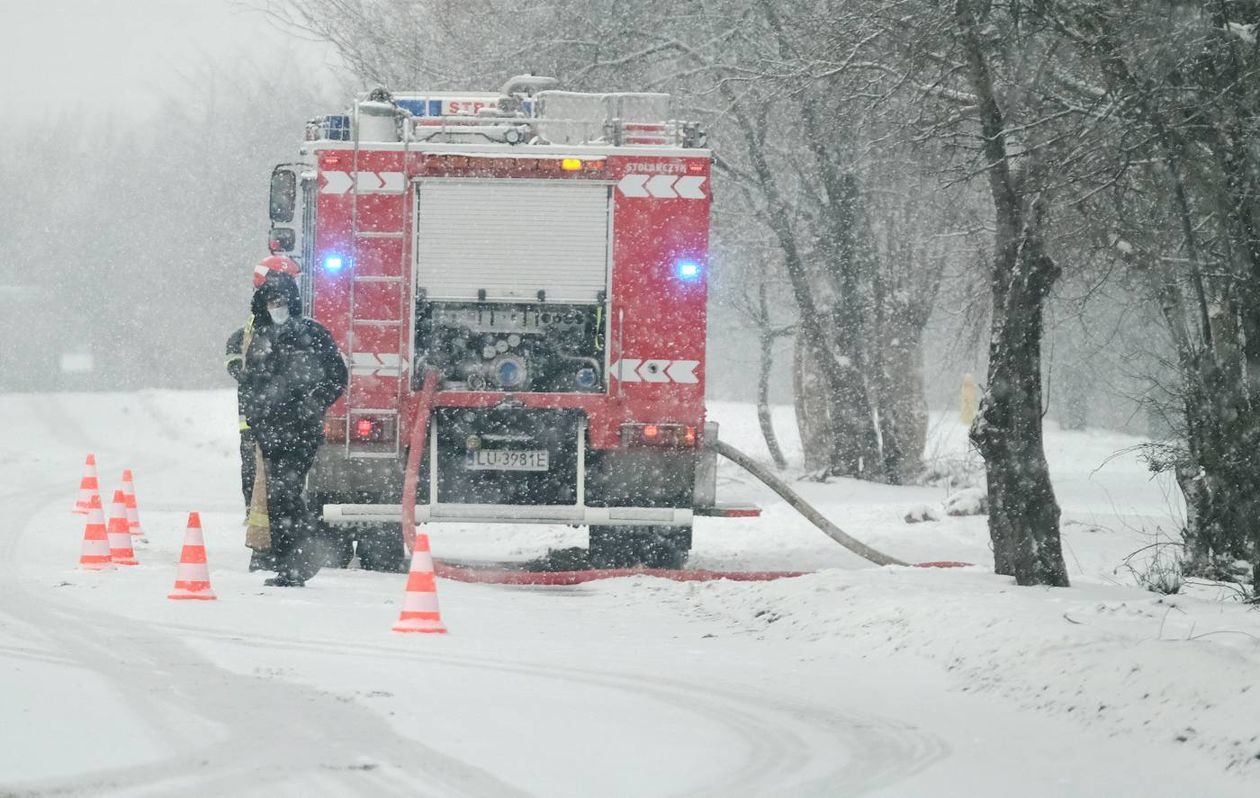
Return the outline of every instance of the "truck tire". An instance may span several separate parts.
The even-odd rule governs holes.
[[[634,527],[604,526],[590,526],[589,531],[589,559],[592,568],[603,570],[635,567],[638,563],[637,556],[638,552],[637,537]]]
[[[598,569],[613,569],[642,567],[674,570],[682,568],[685,564],[691,547],[691,527],[598,526],[589,528],[589,557],[592,567]]]
[[[322,529],[315,539],[315,561],[322,567],[344,569],[350,564],[354,554],[353,540],[341,532],[334,530],[332,534],[326,536]]]
[[[644,566],[649,568],[676,570],[683,568],[688,558],[692,543],[692,527],[655,527],[650,529],[642,548],[641,558]]]
[[[395,573],[405,573],[409,567],[403,542],[400,525],[396,523],[383,523],[360,526],[356,528],[360,566],[365,570]]]
[[[324,522],[320,517],[323,505],[329,498],[323,494],[317,493],[312,495],[309,506],[316,519],[313,560],[317,566],[342,569],[348,566],[354,555],[353,537],[348,527],[331,525]]]

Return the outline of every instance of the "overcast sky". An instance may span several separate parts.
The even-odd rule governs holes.
[[[143,114],[153,100],[187,84],[178,79],[179,72],[201,74],[206,63],[230,63],[255,56],[264,63],[278,51],[310,65],[313,74],[329,75],[336,69],[337,60],[327,47],[288,35],[240,0],[0,0],[4,12],[0,22],[0,106],[8,118],[30,119],[67,106],[91,112],[115,107],[128,114]]]

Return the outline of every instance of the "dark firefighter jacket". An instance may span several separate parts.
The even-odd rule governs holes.
[[[242,350],[245,328],[240,328],[233,332],[227,341],[225,350],[226,360],[226,368],[229,374],[237,382],[238,418],[241,432],[248,430],[244,409],[245,401],[245,385],[244,356]]]
[[[244,380],[241,384],[244,414],[249,425],[267,450],[263,437],[316,441],[321,438],[325,411],[345,390],[348,378],[345,363],[328,330],[314,320],[301,317],[301,304],[296,283],[291,276],[274,271],[255,293],[251,308],[255,321],[252,341],[245,355]],[[283,325],[273,325],[266,304],[272,296],[284,296],[288,301],[290,319]]]

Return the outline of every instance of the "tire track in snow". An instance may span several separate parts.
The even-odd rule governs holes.
[[[342,656],[364,656],[533,677],[623,691],[682,709],[720,724],[739,738],[747,754],[739,766],[717,782],[685,793],[689,796],[737,796],[787,792],[793,795],[856,795],[900,781],[948,755],[948,746],[940,739],[909,724],[818,707],[765,692],[749,692],[744,686],[734,689],[653,674],[605,670],[407,651],[384,645],[280,636],[263,636],[213,630],[182,624],[161,624],[179,633],[269,650],[279,645],[291,650]],[[820,760],[836,759],[837,749],[850,753],[850,761],[821,775],[794,782],[795,776]],[[807,737],[828,737],[831,745],[811,747]]]
[[[81,603],[57,598],[46,626],[75,630],[59,641],[58,650],[77,649],[75,659],[100,673],[102,661],[110,665],[107,673],[155,728],[164,730],[221,703],[227,690],[230,712],[219,712],[206,719],[223,725],[231,736],[257,737],[235,720],[238,709],[247,717],[275,715],[318,696],[319,703],[354,706],[311,688],[222,671],[178,641],[177,634],[273,651],[278,648],[324,654],[374,657],[543,678],[623,691],[682,709],[719,724],[738,739],[744,754],[740,765],[717,781],[687,794],[721,796],[755,795],[788,789],[795,795],[857,795],[911,775],[945,754],[944,744],[906,725],[811,707],[774,696],[724,689],[670,677],[411,652],[383,645],[223,632],[187,624],[148,623],[140,630],[131,618],[82,609]],[[130,791],[147,785],[163,791],[176,787],[191,772],[197,773],[196,789],[208,792],[234,792],[259,786],[259,774],[271,771],[274,779],[287,784],[329,764],[307,756],[294,757],[288,744],[279,749],[223,741],[208,746],[197,737],[183,742],[198,753],[108,773],[31,785],[40,790],[94,792],[102,789]],[[414,784],[405,772],[383,765],[379,770],[327,774],[348,789],[364,790],[369,776],[375,793],[392,794],[386,785],[402,779]],[[136,686],[136,673],[153,672],[170,677],[170,663],[186,663],[178,694],[149,708],[150,690]],[[850,761],[805,781],[795,778],[816,763],[836,758],[837,749],[850,753]],[[372,722],[352,735],[355,739],[376,741],[394,735],[371,709]],[[367,760],[343,759],[336,767],[347,768],[380,765],[390,747],[373,744]],[[305,751],[324,750],[328,742],[319,736],[300,736],[290,744]],[[356,727],[340,717],[315,716],[312,729]],[[423,747],[409,739],[402,741],[398,761],[405,762]],[[77,640],[85,625],[109,644]],[[480,794],[511,795],[513,788],[498,782]],[[115,662],[121,649],[145,660]],[[11,541],[0,557],[12,562]],[[460,789],[460,779],[452,779],[446,786]],[[277,771],[275,761],[291,763]],[[172,717],[172,699],[179,702]]]
[[[386,795],[415,795],[431,785],[439,795],[508,796],[522,794],[484,771],[398,735],[373,710],[297,684],[242,675],[217,666],[166,631],[54,596],[36,596],[23,587],[17,560],[19,538],[39,509],[64,491],[61,485],[27,489],[26,499],[6,508],[14,521],[0,535],[0,612],[39,628],[54,650],[77,667],[105,678],[129,707],[178,752],[157,762],[4,786],[21,794],[167,794],[192,779],[195,792],[235,794],[273,791],[280,786],[304,785],[308,794],[358,792]]]

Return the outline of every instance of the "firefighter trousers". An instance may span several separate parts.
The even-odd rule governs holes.
[[[282,436],[278,441],[259,430],[259,442],[262,449],[266,479],[268,513],[271,536],[271,554],[274,560],[274,568],[278,573],[305,580],[318,570],[313,549],[314,543],[315,521],[308,510],[303,494],[305,480],[318,448],[318,441],[305,436]]]
[[[255,438],[252,431],[248,428],[240,430],[241,483],[244,501],[247,513],[251,504],[256,471]]]

